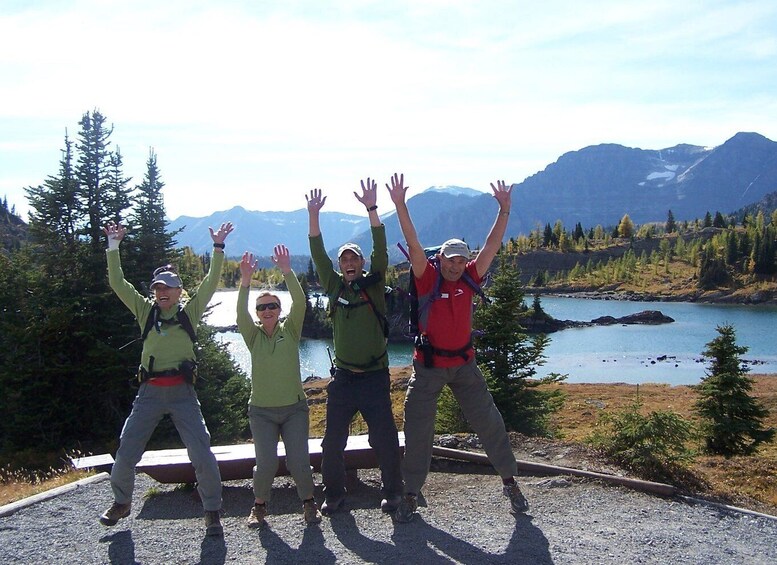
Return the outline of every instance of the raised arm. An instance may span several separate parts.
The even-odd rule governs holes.
[[[496,183],[496,187],[492,182],[491,187],[493,194],[499,205],[499,209],[494,223],[488,235],[485,243],[478,255],[476,261],[476,268],[479,276],[482,277],[487,273],[489,268],[500,248],[504,237],[510,213],[512,184],[508,186],[502,179]]]
[[[322,196],[322,190],[317,188],[311,190],[309,196],[305,195],[309,217],[309,237],[315,237],[321,235],[319,215],[320,214],[320,210],[324,205],[326,200],[326,196]]]
[[[256,336],[259,331],[248,309],[248,302],[251,280],[252,276],[256,269],[258,262],[254,257],[254,255],[246,251],[243,255],[240,263],[241,283],[238,293],[238,299],[236,305],[238,330],[243,337],[246,344],[251,347]]]
[[[408,252],[410,256],[411,267],[416,278],[420,278],[423,274],[427,265],[427,258],[409,214],[405,199],[407,190],[410,187],[404,185],[404,174],[399,175],[395,173],[391,179],[391,185],[385,184],[388,190],[391,198],[396,208],[398,218],[401,230],[408,246]]]
[[[285,245],[279,244],[274,247],[272,259],[273,263],[280,269],[283,274],[286,285],[292,299],[291,309],[289,313],[288,319],[293,321],[297,337],[301,337],[301,331],[304,319],[307,302],[304,292],[291,266],[290,252]]]
[[[366,182],[362,179],[361,184],[362,193],[361,197],[355,190],[354,195],[358,201],[363,204],[368,212],[371,227],[377,227],[381,225],[381,221],[377,212],[377,195],[376,182],[367,177]]]

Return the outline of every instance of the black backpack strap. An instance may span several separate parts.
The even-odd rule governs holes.
[[[188,315],[182,306],[179,305],[177,316],[179,323],[189,336],[192,342],[195,343],[197,342],[197,337],[196,332],[194,328]]]
[[[161,326],[162,322],[159,317],[160,312],[160,308],[158,304],[154,303],[145,324],[141,338],[144,342],[153,327],[157,332],[161,332]],[[182,306],[179,304],[176,316],[177,322],[187,334],[193,343],[196,343],[197,339],[196,333],[189,317]]]

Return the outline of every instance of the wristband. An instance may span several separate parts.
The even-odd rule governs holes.
[[[225,244],[223,243],[213,243],[213,247],[216,248],[221,249],[221,250],[225,249]]]
[[[500,211],[499,216],[509,216],[510,214],[510,212],[508,211]]]
[[[119,248],[120,240],[112,237],[108,237],[107,240],[108,245],[107,249],[110,250],[118,250]]]
[[[366,211],[370,212],[375,210],[379,207],[376,205],[374,205],[366,209],[368,210]]]

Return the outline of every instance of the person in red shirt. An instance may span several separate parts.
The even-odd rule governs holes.
[[[475,352],[471,344],[473,298],[475,291],[466,279],[478,285],[487,272],[501,246],[510,212],[512,186],[500,181],[490,186],[500,209],[483,247],[474,259],[470,259],[470,250],[464,241],[454,239],[446,241],[435,258],[429,260],[419,240],[405,201],[407,189],[403,175],[394,174],[387,188],[395,205],[400,226],[407,243],[411,266],[419,297],[419,340],[413,358],[413,373],[407,387],[404,417],[405,451],[402,468],[405,483],[404,496],[393,517],[399,522],[412,522],[417,509],[417,497],[426,479],[430,466],[438,397],[443,387],[449,386],[469,423],[478,435],[492,464],[503,480],[503,492],[510,500],[512,514],[528,511],[528,504],[513,476],[517,473],[516,461],[502,417],[493,400],[484,378],[475,361]],[[423,304],[435,290],[440,276],[439,292],[427,306]]]

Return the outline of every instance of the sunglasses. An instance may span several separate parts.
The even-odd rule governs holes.
[[[256,310],[261,312],[267,310],[267,309],[272,310],[280,309],[280,304],[273,302],[274,303],[259,304],[256,306]]]

